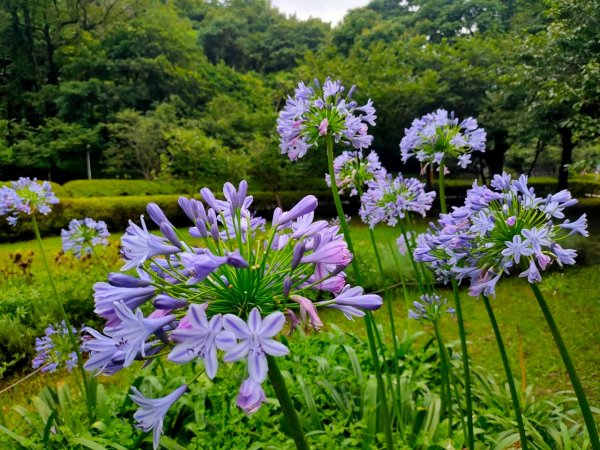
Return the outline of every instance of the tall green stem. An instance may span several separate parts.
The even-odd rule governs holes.
[[[454,278],[451,282],[453,291],[454,302],[460,339],[463,367],[465,382],[465,395],[467,422],[468,445],[470,450],[474,450],[474,430],[473,419],[472,398],[469,361],[465,326],[460,297],[458,290],[458,284]],[[439,187],[440,207],[442,213],[447,213],[445,193],[445,176],[444,172],[445,168],[443,159],[439,166]]]
[[[445,192],[445,172],[444,174],[445,168],[444,161],[442,160],[439,165],[439,190],[440,208],[442,213],[447,213],[446,201]]]
[[[298,450],[308,450],[309,446],[305,436],[297,414],[290,397],[283,377],[278,366],[275,358],[271,356],[267,355],[268,369],[269,378],[277,396],[290,433]]]
[[[35,215],[31,214],[31,218],[34,231],[44,266],[48,276],[49,282],[58,306],[66,326],[68,335],[77,357],[77,364],[82,376],[83,390],[79,385],[82,395],[85,395],[88,414],[88,418],[91,422],[93,418],[92,407],[89,400],[90,396],[88,391],[88,387],[86,375],[80,350],[80,345],[74,334],[67,314],[58,294],[48,262],[44,250],[41,236]]]
[[[530,285],[546,320],[563,361],[576,394],[584,419],[589,436],[591,445],[593,450],[600,450],[600,441],[597,428],[584,390],[568,351],[543,295],[536,284],[530,283]]]
[[[386,442],[386,446],[388,450],[393,450],[394,446],[386,392],[380,366],[373,330],[375,326],[374,320],[370,311],[367,311],[364,317],[368,340],[377,383],[378,394],[380,398],[380,407]],[[333,144],[331,136],[327,135],[326,139],[328,166],[331,182],[331,187],[333,199],[343,232],[350,251],[354,256],[352,260],[352,268],[358,284],[362,284],[362,281],[352,242],[338,190],[333,162]]]
[[[452,398],[450,381],[451,373],[451,369],[447,352],[443,338],[439,328],[439,324],[436,320],[433,325],[434,325],[435,334],[437,339],[440,353],[441,368],[442,376],[442,385],[445,386],[446,397],[443,401],[443,405],[446,405],[449,423],[448,428],[448,436],[452,437],[453,432],[452,423]]]
[[[384,285],[384,294],[385,302],[390,322],[390,329],[392,337],[393,355],[392,360],[394,364],[394,373],[396,376],[396,384],[399,388],[400,380],[398,357],[398,346],[396,332],[395,328],[391,298],[386,282],[380,255],[377,247],[373,230],[369,228],[370,237],[380,273],[382,282]],[[390,391],[392,394],[394,404],[396,404],[396,395],[392,384],[390,383],[389,374],[388,375],[388,380]]]
[[[378,248],[376,242],[375,235],[373,229],[369,226],[369,233],[371,242],[384,288],[384,295],[385,301],[390,323],[390,329],[392,337],[393,352],[394,372],[396,376],[398,386],[399,384],[398,350],[397,336],[396,333],[393,310],[390,296],[385,277],[383,266]],[[359,197],[362,197],[362,187],[357,185],[356,187],[358,192]],[[390,388],[393,396],[393,388],[390,384]]]
[[[94,246],[91,246],[91,250],[95,258],[95,259],[99,261],[101,265],[107,273],[110,272],[110,271],[107,265],[106,264],[98,254],[95,249]]]
[[[516,389],[513,376],[501,334],[490,302],[487,296],[483,295],[482,296],[493,329],[500,353],[511,395],[513,406],[515,412],[521,443],[520,442],[522,450],[527,450],[528,444],[525,432],[519,399]]]

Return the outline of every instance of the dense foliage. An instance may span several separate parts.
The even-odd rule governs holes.
[[[291,172],[289,162],[279,157],[273,122],[297,78],[330,75],[358,84],[358,102],[372,98],[380,116],[373,141],[387,167],[401,169],[397,144],[414,116],[442,106],[462,117],[475,116],[488,131],[488,151],[475,159],[472,171],[499,173],[505,165],[521,172],[531,172],[535,165],[546,175],[560,174],[564,185],[569,165],[580,172],[598,169],[599,49],[596,21],[600,11],[593,0],[564,1],[538,0],[532,2],[487,0],[446,2],[438,0],[376,1],[348,13],[341,24],[333,28],[314,18],[305,22],[283,16],[265,0],[240,1],[179,0],[174,2],[117,0],[86,2],[9,0],[0,7],[0,178],[11,178],[14,172],[62,181],[86,177],[86,156],[89,152],[93,176],[157,179],[178,178],[208,184],[217,180],[248,177],[257,188],[282,189]],[[324,158],[314,155],[295,168],[313,176],[326,170]]]

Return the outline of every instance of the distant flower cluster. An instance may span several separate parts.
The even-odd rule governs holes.
[[[471,163],[471,153],[474,151],[485,152],[486,133],[483,128],[479,128],[476,120],[470,117],[460,122],[455,116],[442,108],[434,112],[414,120],[410,128],[405,130],[405,135],[401,141],[400,146],[403,163],[414,155],[425,167],[429,164],[440,164],[445,158],[453,157],[458,159],[458,165],[464,169]]]
[[[294,97],[288,96],[284,109],[280,112],[277,122],[277,130],[280,136],[280,146],[282,154],[286,154],[292,162],[304,156],[311,147],[318,145],[318,141],[325,136],[331,136],[335,142],[361,149],[370,147],[373,137],[368,134],[368,125],[374,126],[377,117],[371,100],[361,107],[352,98],[355,87],[351,87],[346,95],[344,88],[339,80],[333,81],[328,77],[321,87],[319,80],[314,80],[314,87],[308,86],[301,81],[295,91]]]
[[[105,221],[96,221],[90,218],[86,218],[82,220],[73,219],[69,224],[68,230],[61,230],[62,248],[64,252],[72,251],[77,258],[81,257],[92,252],[93,247],[100,245],[105,246],[109,244],[107,238],[111,235],[108,231]]]
[[[403,178],[400,173],[395,179],[390,175],[378,180],[362,195],[360,213],[362,220],[372,228],[380,222],[385,222],[391,226],[396,226],[398,219],[402,219],[410,212],[415,212],[425,216],[426,212],[430,209],[436,194],[434,191],[425,192],[425,184],[414,178]]]
[[[468,192],[464,207],[455,208],[450,214],[443,214],[436,225],[431,225],[431,229],[418,237],[414,254],[416,259],[431,266],[439,279],[445,281],[454,278],[461,281],[467,278],[470,282],[470,296],[493,295],[497,283],[502,275],[515,271],[532,283],[541,281],[541,272],[556,261],[560,266],[575,264],[576,251],[564,248],[558,243],[568,235],[579,234],[588,237],[586,215],[573,222],[565,218],[564,209],[577,203],[566,190],[544,198],[535,196],[534,189],[527,186],[527,177],[523,174],[518,180],[505,173],[492,178],[491,188],[474,184]]]
[[[7,220],[10,225],[16,225],[20,214],[32,215],[38,212],[46,216],[51,210],[51,205],[59,203],[58,199],[53,192],[50,183],[46,181],[39,183],[36,178],[33,179],[20,177],[18,181],[12,181],[10,187],[4,186],[0,188],[0,216],[7,216]]]
[[[409,247],[412,247],[417,234],[413,231],[407,231],[406,236],[410,242],[407,242],[404,235],[397,238],[396,242],[398,250],[401,255],[406,255],[409,250]]]
[[[446,298],[443,298],[436,294],[425,294],[420,297],[420,301],[414,301],[413,304],[414,309],[409,310],[409,318],[424,322],[438,322],[445,313],[454,314],[455,312],[453,308],[448,306],[448,302]]]
[[[252,197],[247,195],[247,183],[243,180],[238,187],[226,182],[223,190],[224,200],[217,199],[208,188],[200,190],[204,203],[181,196],[178,203],[193,225],[186,236],[175,229],[157,205],[148,204],[149,217],[160,227],[161,235],[149,234],[142,216],[142,227],[131,222],[121,241],[124,271],[135,269],[136,274],[110,273],[107,281],[94,284],[95,312],[108,321],[102,333],[89,328],[91,337],[84,346],[91,353],[85,368],[109,374],[129,366],[137,359],[146,360],[159,353],[167,353],[170,361],[182,364],[202,359],[206,375],[212,379],[217,375],[219,362],[218,351],[223,351],[222,361],[228,363],[244,361],[247,375],[240,388],[236,404],[248,413],[255,412],[266,398],[261,386],[268,374],[267,356],[278,357],[288,354],[288,348],[276,339],[287,321],[291,329],[303,323],[318,330],[322,325],[318,308],[338,309],[348,318],[365,315],[364,310],[378,309],[382,303],[381,296],[365,294],[362,288],[347,286],[344,271],[353,258],[337,226],[331,226],[325,221],[314,221],[317,199],[310,194],[288,211],[275,209],[269,231],[264,231],[265,220],[251,215]],[[164,415],[171,404],[186,391],[183,386],[163,399],[146,399],[136,390],[132,398],[141,407],[135,415],[144,430],[154,429],[154,446],[158,445]],[[143,314],[139,307],[151,302],[154,307],[149,314]]]
[[[36,355],[32,363],[34,369],[41,368],[41,372],[54,372],[61,367],[66,367],[70,372],[77,364],[77,354],[69,337],[68,330],[64,321],[56,325],[50,325],[46,328],[44,337],[36,338]],[[72,328],[73,335],[78,334],[76,329]]]
[[[334,167],[336,183],[341,195],[345,190],[350,190],[349,195],[354,196],[359,194],[359,189],[362,191],[367,187],[385,177],[387,172],[382,166],[376,153],[372,150],[365,158],[361,150],[356,151],[345,151],[334,160]],[[330,175],[326,174],[325,179],[328,186],[331,187]]]

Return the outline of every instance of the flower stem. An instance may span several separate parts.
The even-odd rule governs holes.
[[[364,317],[368,340],[377,383],[378,394],[380,399],[380,407],[386,440],[386,446],[388,450],[394,450],[391,423],[388,408],[388,404],[377,350],[373,330],[375,326],[374,319],[370,311],[367,311]],[[348,227],[341,202],[337,185],[333,163],[333,142],[331,136],[327,135],[326,138],[328,167],[331,181],[331,189],[338,216],[340,220],[340,224],[350,251],[354,256],[352,260],[352,268],[356,279],[359,285],[362,284],[361,276]]]
[[[458,284],[454,278],[451,282],[453,291],[454,302],[459,332],[460,339],[465,385],[465,394],[467,422],[468,445],[470,450],[474,450],[474,431],[470,371],[466,333],[460,297],[458,290]],[[439,166],[439,184],[440,206],[442,213],[447,213],[445,193],[445,185],[444,162],[443,159]]]
[[[83,390],[79,384],[82,395],[85,395],[88,414],[88,418],[91,422],[93,418],[92,407],[90,400],[90,394],[88,391],[88,387],[86,375],[80,350],[80,346],[74,334],[67,314],[61,301],[56,288],[48,262],[44,250],[40,232],[35,215],[31,214],[31,218],[34,231],[44,266],[48,276],[49,282],[57,304],[66,326],[68,335],[77,357],[78,368],[81,373],[82,378]]]
[[[110,272],[110,271],[106,264],[96,251],[96,250],[93,245],[91,248],[91,249],[95,259],[99,261],[101,265],[107,273]]]
[[[546,320],[563,361],[576,394],[584,419],[588,432],[592,449],[595,450],[600,450],[600,441],[597,428],[584,390],[568,351],[543,295],[536,284],[530,283],[531,288],[536,298]]]
[[[442,384],[444,387],[446,399],[444,399],[442,394],[442,404],[446,406],[447,410],[449,424],[448,427],[448,437],[452,437],[453,433],[452,422],[452,414],[453,410],[452,405],[452,397],[450,381],[451,374],[450,369],[451,371],[447,350],[440,330],[438,321],[433,322],[436,338],[439,346],[441,366],[442,380]],[[442,411],[444,408],[442,405]]]
[[[447,213],[446,199],[445,194],[445,172],[444,174],[445,168],[444,161],[442,160],[439,165],[439,190],[440,208],[442,213]]]
[[[268,370],[269,378],[277,396],[291,435],[298,450],[308,450],[309,446],[303,431],[297,414],[290,397],[283,377],[280,371],[275,358],[267,354]]]
[[[488,297],[484,295],[481,296],[483,300],[493,329],[498,346],[505,371],[515,413],[520,437],[520,445],[523,450],[527,450],[528,444],[525,432],[519,399],[514,382],[514,378],[512,373],[504,344],[492,307]]]

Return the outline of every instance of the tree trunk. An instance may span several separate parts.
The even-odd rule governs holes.
[[[493,133],[493,139],[494,145],[491,151],[487,150],[484,154],[490,173],[490,177],[495,174],[502,174],[503,169],[505,154],[510,147],[507,140],[508,134],[506,131],[503,130]]]
[[[575,146],[573,142],[572,130],[569,128],[561,128],[559,132],[561,139],[562,150],[561,163],[558,176],[558,190],[566,189],[568,186],[568,175],[569,167],[572,163],[572,154]]]

